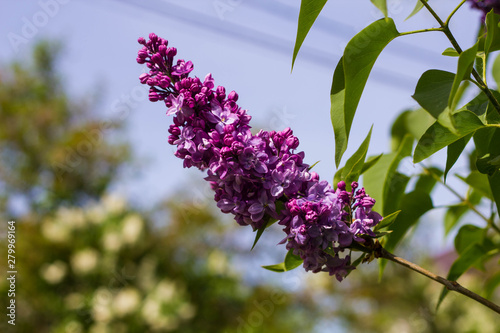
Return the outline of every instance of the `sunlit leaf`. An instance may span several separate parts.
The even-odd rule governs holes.
[[[394,211],[385,211],[386,207],[385,201],[389,193],[392,180],[401,160],[405,157],[411,154],[413,139],[410,135],[406,135],[397,152],[383,155],[376,164],[364,173],[363,184],[367,192],[370,196],[376,200],[375,209],[384,215],[392,213]]]
[[[457,57],[459,56],[459,54],[454,48],[450,47],[448,48],[444,51],[443,51],[442,55],[446,56]]]
[[[281,263],[277,264],[264,266],[260,266],[263,268],[274,272],[282,273],[280,272],[285,272],[285,268],[284,263]]]
[[[417,14],[423,7],[422,1],[418,0],[416,2],[416,4],[413,10],[410,14],[405,20],[407,20]]]
[[[370,156],[365,162],[361,171],[361,174],[365,173],[368,170],[374,165],[378,162],[378,160],[383,156],[383,152],[382,154],[374,156]]]
[[[387,0],[370,0],[384,15],[387,19],[388,16],[387,5]]]
[[[293,254],[293,249],[289,250],[285,258],[284,263],[284,267],[285,271],[289,271],[294,269],[299,266],[303,263],[303,259],[298,256]]]
[[[486,14],[486,31],[487,31],[485,44],[484,49],[486,55],[491,52],[495,51],[500,50],[500,28],[498,24],[500,21],[500,16],[492,11]]]
[[[381,221],[375,226],[374,231],[377,231],[382,229],[387,228],[394,223],[397,217],[401,211],[400,210],[393,213],[383,217],[383,220]]]
[[[416,163],[421,161],[443,148],[447,146],[485,126],[475,114],[467,110],[455,113],[451,116],[456,128],[456,133],[454,133],[442,125],[437,121],[428,129],[420,139],[414,153],[414,162]]]
[[[292,69],[298,53],[308,33],[327,1],[328,0],[302,0],[299,14],[297,32],[292,61]]]
[[[500,87],[500,54],[498,54],[495,59],[493,63],[491,71],[493,78],[494,79],[498,90]]]
[[[336,144],[336,152],[335,161],[338,168],[342,156],[346,149],[351,127],[357,107],[367,80],[374,64],[379,55],[388,43],[399,35],[393,20],[389,18],[379,20],[371,24],[356,35],[351,39],[344,50],[344,54],[336,68],[332,82],[331,95],[331,112],[332,124],[334,128]]]
[[[451,90],[448,102],[448,107],[452,107],[454,101],[455,95],[457,92],[461,81],[467,79],[470,75],[472,71],[474,62],[476,58],[477,49],[479,48],[477,42],[474,46],[462,52],[459,57],[458,62],[457,73],[454,80]]]
[[[373,125],[367,136],[358,149],[347,161],[342,171],[341,180],[344,180],[349,187],[353,181],[357,181],[360,175],[363,168],[370,141]]]

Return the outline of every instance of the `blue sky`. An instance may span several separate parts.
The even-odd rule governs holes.
[[[252,127],[279,130],[290,126],[299,138],[308,163],[320,162],[315,168],[322,178],[330,181],[336,171],[333,158],[334,142],[329,113],[329,93],[333,71],[348,40],[367,25],[382,15],[366,0],[328,2],[306,40],[291,73],[291,58],[295,37],[300,0],[187,0],[183,1],[95,0],[61,0],[15,1],[1,0],[0,60],[5,63],[13,59],[28,59],[29,53],[36,41],[45,38],[61,40],[65,46],[60,69],[70,94],[82,97],[94,92],[100,96],[99,113],[103,118],[118,117],[126,121],[128,136],[133,145],[139,165],[136,172],[122,175],[114,190],[127,194],[132,201],[146,205],[179,191],[193,189],[195,197],[211,196],[201,185],[202,174],[195,170],[183,170],[181,161],[173,156],[174,149],[167,144],[167,129],[171,121],[163,104],[149,102],[137,78],[144,69],[134,62],[139,45],[136,38],[153,32],[169,40],[178,50],[178,56],[195,63],[194,74],[202,78],[211,71],[218,85],[224,85],[228,91],[236,90],[240,97],[239,104],[253,116]],[[439,55],[449,44],[441,34],[434,32],[397,39],[387,47],[376,63],[358,108],[346,157],[354,151],[374,124],[370,154],[389,151],[389,126],[400,111],[417,106],[411,96],[419,76],[427,69],[433,68],[454,71],[456,59]],[[400,31],[436,27],[436,23],[428,13],[423,11],[410,20],[404,21],[413,8],[415,1],[392,0],[389,10]],[[472,44],[478,25],[479,13],[471,11],[466,4],[458,13],[452,27],[464,49]],[[432,2],[438,12],[446,16],[455,1],[437,1]],[[405,166],[410,170],[414,167],[409,161]],[[443,157],[438,154],[434,161],[438,161]]]

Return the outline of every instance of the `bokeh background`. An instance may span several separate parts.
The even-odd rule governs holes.
[[[279,130],[290,126],[299,138],[309,163],[320,162],[314,169],[325,179],[332,179],[335,172],[333,134],[329,118],[329,94],[333,70],[348,40],[380,15],[368,1],[351,2],[329,1],[310,33],[291,72],[291,60],[300,1],[269,0],[105,1],[62,0],[14,1],[0,0],[0,156],[0,183],[1,253],[6,253],[6,221],[16,220],[16,327],[7,324],[5,317],[0,323],[1,332],[390,332],[499,332],[494,313],[460,296],[450,295],[436,314],[435,305],[440,286],[391,265],[379,282],[376,263],[362,266],[341,283],[323,274],[306,274],[299,269],[285,274],[272,273],[259,266],[281,262],[286,250],[276,244],[283,238],[278,227],[265,234],[255,250],[250,252],[254,234],[217,211],[210,190],[199,171],[183,169],[167,142],[169,120],[162,105],[148,102],[146,91],[137,78],[145,69],[135,63],[138,37],[154,32],[178,48],[180,57],[195,62],[194,74],[203,77],[211,71],[217,83],[240,94],[239,104],[253,116],[253,127]],[[410,96],[419,77],[429,67],[453,71],[456,60],[439,55],[448,46],[443,37],[434,33],[393,41],[377,61],[360,104],[348,153],[353,152],[374,123],[370,155],[386,151],[390,144],[389,127],[400,111],[417,106]],[[454,257],[436,212],[432,212],[398,252],[444,276]],[[405,22],[415,2],[392,0],[389,11],[402,31],[436,26],[432,18],[424,12]],[[475,38],[480,15],[464,5],[451,25],[463,45],[469,45]],[[475,270],[460,279],[469,288],[484,288],[485,273]],[[433,4],[440,13],[448,13],[454,2],[433,0]],[[0,279],[2,309],[7,307],[7,279]],[[434,201],[443,203],[450,199],[438,191]],[[409,173],[416,167],[408,160],[404,166]],[[6,259],[0,262],[1,273],[7,272]]]

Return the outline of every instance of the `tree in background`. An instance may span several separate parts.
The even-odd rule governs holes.
[[[56,71],[59,45],[55,43],[43,42],[36,46],[33,53],[33,67],[20,62],[14,63],[9,70],[4,70],[0,74],[0,152],[2,163],[0,167],[1,211],[12,214],[12,203],[21,201],[25,207],[38,214],[48,212],[61,204],[83,203],[89,199],[97,199],[103,194],[116,173],[116,167],[122,166],[128,158],[128,146],[124,144],[114,144],[104,139],[110,130],[118,128],[120,124],[113,121],[102,121],[93,116],[89,102],[84,100],[71,101],[64,90]]]
[[[35,332],[259,332],[265,327],[266,332],[309,332],[314,325],[316,314],[313,300],[304,293],[293,296],[288,292],[263,281],[251,286],[231,269],[231,245],[223,241],[229,227],[213,216],[208,209],[177,198],[149,213],[132,208],[121,198],[106,194],[119,169],[130,159],[128,144],[109,143],[106,130],[119,128],[119,124],[94,118],[88,103],[72,102],[64,90],[57,73],[57,53],[52,43],[42,43],[35,48],[33,67],[17,63],[0,75],[0,142],[2,161],[0,172],[0,192],[4,222],[16,215],[16,254],[18,273],[16,283],[16,327],[8,325],[4,319],[0,323],[0,331]],[[8,281],[2,278],[0,285],[1,295],[7,295]],[[1,249],[7,249],[6,239],[2,236]],[[8,271],[3,261],[1,271]],[[21,211],[16,205],[20,200],[22,204]]]

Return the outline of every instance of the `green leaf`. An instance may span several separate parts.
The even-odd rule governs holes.
[[[489,128],[484,128],[479,130],[475,132],[473,136],[474,142],[478,156],[483,156],[489,153],[490,151],[490,144],[492,141],[493,136],[498,129],[497,129],[493,127],[487,127]]]
[[[345,112],[345,77],[343,59],[342,57],[336,67],[333,78],[330,96],[331,102],[331,120],[334,131],[335,145],[335,157],[336,167],[338,168],[343,154],[347,148],[348,135],[346,130],[345,117],[344,110]]]
[[[497,208],[497,212],[500,212],[500,172],[498,172],[493,175],[489,176],[488,175],[488,179],[493,198],[496,204]]]
[[[422,191],[417,188],[403,197],[400,207],[401,212],[397,217],[391,228],[393,232],[388,236],[387,241],[384,247],[389,251],[392,251],[398,244],[409,229],[416,224],[421,216],[433,208],[432,200],[428,192]]]
[[[411,155],[414,139],[408,134],[403,140],[398,151],[397,151],[396,155],[390,164],[386,172],[385,180],[383,186],[383,207],[382,211],[384,215],[392,213],[399,208],[399,203],[407,185],[409,178],[397,172],[398,166],[403,158]]]
[[[452,228],[458,223],[460,219],[469,209],[468,205],[464,203],[460,203],[460,204],[449,206],[446,212],[444,220],[445,231],[445,235],[448,235]]]
[[[392,176],[386,180],[388,181],[384,187],[384,198],[383,213],[386,214],[394,212],[398,210],[402,199],[409,181],[410,177],[407,176],[398,172],[394,172]]]
[[[399,35],[393,20],[389,18],[376,21],[361,31],[351,39],[344,50],[344,54],[336,68],[332,82],[331,95],[331,100],[332,104],[331,111],[332,124],[334,128],[336,144],[336,151],[335,160],[338,168],[342,156],[346,149],[351,127],[357,107],[367,80],[374,64],[379,55],[388,43]]]
[[[262,227],[253,231],[256,231],[256,236],[253,244],[251,248],[252,251],[255,246],[262,235],[266,228],[267,228],[278,221],[276,219],[272,219],[262,225]],[[284,209],[282,203],[280,208],[276,207],[278,212],[282,210],[280,209]],[[277,204],[279,204],[279,201],[277,201]]]
[[[455,95],[457,92],[460,84],[462,80],[468,79],[472,71],[474,62],[475,60],[478,47],[477,42],[474,46],[462,52],[459,57],[458,62],[457,73],[455,77],[448,101],[448,107],[451,109],[454,101]]]
[[[417,140],[419,140],[429,127],[434,123],[435,119],[427,112],[423,109],[418,109],[407,115],[406,120],[406,126],[410,134]]]
[[[417,0],[416,4],[413,10],[410,14],[405,20],[407,20],[417,14],[423,7],[423,5],[421,1]]]
[[[308,33],[327,1],[328,0],[302,0],[299,14],[298,23],[297,34],[293,53],[292,64],[292,69],[298,53]]]
[[[493,63],[491,71],[494,80],[495,80],[497,87],[497,91],[500,87],[500,54],[498,55],[497,55]]]
[[[388,16],[387,5],[387,0],[370,0],[384,15],[387,19]]]
[[[459,178],[469,185],[479,193],[483,196],[487,197],[491,200],[493,200],[493,194],[490,187],[490,183],[487,175],[479,173],[478,171],[472,171],[466,178],[457,175],[458,179]]]
[[[374,231],[377,231],[382,229],[387,228],[394,223],[401,210],[399,210],[395,212],[386,216],[375,226]]]
[[[411,154],[413,139],[410,135],[406,135],[397,152],[384,155],[380,158],[376,165],[367,170],[363,178],[363,184],[367,192],[370,196],[376,200],[376,210],[385,215],[392,213],[394,211],[385,211],[391,206],[389,203],[385,203],[386,200],[394,200],[389,195],[394,188],[394,177],[400,162],[403,158]]]
[[[422,174],[419,177],[416,184],[415,183],[415,188],[417,188],[425,192],[430,194],[434,188],[437,181],[435,177],[435,176],[440,177],[441,177],[443,173],[439,168],[433,167],[429,167],[431,168],[426,168]]]
[[[284,263],[284,267],[285,271],[289,271],[294,269],[301,265],[303,263],[303,259],[298,256],[293,254],[293,249],[289,250],[285,258]]]
[[[498,24],[500,21],[500,15],[496,14],[491,10],[486,16],[486,29],[487,33],[486,36],[485,47],[484,45],[486,55],[491,52],[495,51],[500,50],[500,28]]]
[[[432,69],[434,70],[429,70],[423,73],[418,82],[413,97],[423,109],[430,113],[436,120],[442,112],[447,108],[448,102],[455,78],[455,74],[449,72]]]
[[[277,264],[264,266],[260,266],[263,268],[274,272],[282,273],[280,272],[285,272],[285,268],[284,263],[281,263]]]
[[[454,48],[450,47],[446,49],[444,50],[446,51],[443,51],[442,55],[446,56],[457,57],[459,56],[459,54]]]
[[[367,136],[358,149],[347,161],[342,171],[341,180],[344,180],[349,186],[353,181],[357,181],[360,175],[363,168],[370,141],[373,125]]]
[[[336,187],[336,183],[337,185],[341,180],[342,175],[344,168],[341,168],[337,170],[334,176],[333,183]]]
[[[470,140],[472,136],[472,132],[454,142],[449,145],[447,151],[447,155],[446,166],[444,174],[444,181],[446,181],[447,174],[456,162],[462,153],[465,148],[467,144]]]
[[[500,284],[500,272],[499,272],[495,274],[490,278],[486,281],[484,289],[485,295],[486,298],[489,299],[492,297],[495,290]]]
[[[414,162],[416,163],[422,161],[441,149],[472,133],[481,128],[486,127],[475,114],[467,110],[452,114],[451,116],[456,128],[456,133],[454,133],[442,125],[437,121],[428,129],[420,139],[414,153]]]
[[[465,250],[455,261],[452,265],[448,274],[447,279],[451,281],[455,281],[465,272],[472,266],[481,261],[483,256],[485,255],[485,252],[481,245],[476,243]],[[447,288],[444,287],[439,297],[438,302],[436,307],[438,308],[441,303],[449,292]]]
[[[417,189],[412,192],[406,194],[403,198],[400,205],[400,212],[395,221],[391,226],[392,233],[387,236],[387,240],[384,246],[386,250],[391,251],[396,247],[410,228],[416,224],[422,215],[433,208],[432,200],[429,194],[423,191]],[[379,263],[379,277],[381,277],[387,261],[382,259]]]
[[[383,155],[383,153],[379,154],[381,155],[371,156],[365,161],[365,162],[361,171],[361,174],[365,173],[368,170],[378,162],[379,160]]]
[[[292,249],[287,252],[285,259],[283,263],[275,264],[273,265],[261,266],[262,268],[275,272],[279,272],[279,273],[292,270],[296,268],[301,265],[303,261],[300,257],[293,254],[293,249]]]
[[[475,244],[479,244],[483,241],[485,230],[473,225],[468,224],[461,227],[456,236],[454,242],[455,248],[458,254],[462,254],[467,248]]]

